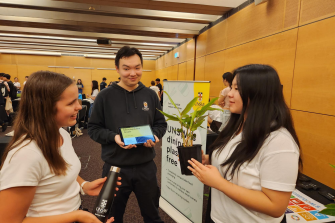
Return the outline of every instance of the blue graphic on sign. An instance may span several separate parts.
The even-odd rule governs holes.
[[[310,213],[314,215],[316,218],[321,219],[325,219],[330,218],[325,215],[320,213],[317,212],[319,211],[310,211]]]

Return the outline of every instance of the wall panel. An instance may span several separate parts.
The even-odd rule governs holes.
[[[92,78],[91,74],[92,70],[88,69],[75,69],[71,67],[72,68],[56,68],[56,72],[61,73],[67,76],[76,81],[79,79],[81,79],[84,86],[83,90],[83,94],[88,94],[89,96],[92,92]],[[97,80],[98,82],[99,85],[101,81]]]
[[[186,54],[187,54],[186,59],[187,61],[192,60],[194,59],[195,55],[195,40],[193,39],[189,41],[186,44],[187,51]]]
[[[187,63],[185,62],[186,63],[181,63],[177,66],[179,66],[178,71],[178,80],[188,80],[186,79],[187,69]]]
[[[94,60],[90,58],[81,57],[71,56],[62,56],[60,57],[55,57],[56,61],[56,66],[62,66],[79,67],[92,67],[91,60]],[[97,59],[100,60],[102,59]]]
[[[334,188],[335,184],[334,169],[329,166],[329,164],[335,164],[335,132],[333,131],[335,124],[335,117],[304,112],[298,111],[292,111],[292,114],[297,134],[301,145],[302,157],[304,166],[303,169],[303,173],[324,184],[330,187]]]
[[[284,27],[285,29],[297,27],[299,23],[300,8],[301,2],[303,0],[286,0],[285,13],[284,23]]]
[[[43,71],[47,70],[55,72],[55,68],[50,68],[47,66],[28,65],[17,65],[17,69],[19,81],[21,84],[22,86],[25,80],[25,76],[29,76],[33,73],[39,71]]]
[[[146,70],[150,70],[152,71],[156,70],[156,61],[154,60],[143,60],[143,69]]]
[[[31,65],[50,66],[54,66],[56,63],[56,59],[58,59],[62,57],[49,56],[31,55],[15,55],[17,65]]]
[[[16,64],[16,60],[15,55],[9,54],[0,54],[0,67],[1,69],[1,64]]]
[[[194,78],[194,60],[189,60],[191,61],[187,61],[186,64],[186,80],[192,80],[193,82]]]
[[[99,58],[95,59],[91,58],[90,60],[91,62],[89,63],[91,67],[100,68],[115,68],[115,60],[113,59],[97,59]],[[88,66],[87,64],[86,66]]]
[[[202,57],[202,56],[206,55],[207,41],[207,37],[208,31],[206,31],[204,32],[197,37],[196,48],[196,58]]]
[[[208,54],[220,51],[224,49],[225,49],[227,33],[227,20],[225,20],[210,28],[208,31],[207,37],[207,41],[206,54]]]
[[[155,71],[154,70],[152,71],[143,71],[142,74],[141,81],[145,86],[150,87],[151,85],[151,81],[155,81],[156,77]]]
[[[105,78],[107,79],[106,84],[107,82],[107,86],[111,81],[117,81],[119,76],[119,75],[116,70],[101,70],[93,69],[95,70],[91,70],[91,79],[93,80],[97,80],[99,84],[99,89],[100,87],[100,83],[102,82],[102,78],[106,77]]]
[[[13,64],[0,64],[0,72],[3,73],[10,74],[11,76],[11,80],[14,81],[14,77],[18,77],[19,79],[20,84],[22,82],[23,84],[24,80],[24,77],[23,79],[18,76],[18,74],[17,65]]]
[[[218,93],[223,89],[222,74],[224,73],[225,55],[225,51],[220,51],[220,52],[209,55],[206,56],[205,63],[205,76],[204,80],[211,81],[210,88],[210,97],[216,97],[220,94]]]
[[[252,4],[228,18],[227,31],[227,48],[232,47],[253,40],[273,34],[284,30],[285,10],[286,3],[293,0],[271,0],[263,4],[258,5]],[[298,8],[294,11],[298,14]],[[288,15],[293,13],[291,11]],[[296,0],[292,1],[296,2]]]
[[[335,1],[333,0],[301,0],[301,12],[300,21],[299,25],[303,25],[309,23],[329,17],[330,17],[335,15]]]
[[[335,101],[335,93],[334,89],[335,81],[335,77],[334,73],[335,67],[335,42],[334,38],[335,34],[335,29],[329,27],[335,27],[335,17],[318,22],[310,24],[299,28],[299,39],[297,47],[297,52],[292,97],[292,108],[294,109],[308,111],[325,114],[335,115],[335,106],[333,102]]]
[[[297,33],[298,29],[294,29],[279,34],[248,43],[243,45],[228,49],[226,54],[225,71],[226,72],[230,71],[231,72],[235,69],[241,66],[254,63],[270,65],[276,69],[279,75],[281,82],[283,85],[283,91],[286,102],[290,107],[290,105],[293,73],[296,49]]]
[[[205,80],[205,57],[200,57],[202,58],[198,58],[196,59],[195,74],[195,80]]]

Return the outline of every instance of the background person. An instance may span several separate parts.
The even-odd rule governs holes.
[[[21,86],[19,82],[17,77],[15,77],[14,80],[14,85],[18,91],[19,89],[20,91]]]
[[[78,88],[78,93],[81,94],[82,94],[82,93],[84,86],[81,79],[78,79],[76,84]]]
[[[229,108],[229,100],[228,93],[230,92],[233,79],[233,74],[229,72],[227,72],[222,75],[224,85],[227,87],[225,88],[220,92],[218,101],[218,105],[223,108],[223,112],[221,113],[221,117],[222,123],[218,131],[221,132],[228,122],[231,114]]]
[[[102,82],[100,84],[100,91],[106,88],[107,86],[106,80],[108,80],[104,77],[102,80]]]
[[[160,93],[160,99],[162,98],[163,90],[163,88],[161,84],[160,83],[160,78],[156,78],[156,85],[159,89]],[[160,100],[161,106],[162,104],[163,106],[162,101],[163,100]]]
[[[241,67],[235,70],[232,88],[228,95],[230,104],[231,117],[227,125],[213,144],[209,155],[203,155],[203,163],[212,165],[204,165],[192,159],[190,169],[199,180],[212,188],[211,193],[211,217],[213,222],[240,222],[257,223],[261,222],[278,223],[282,220],[292,192],[295,188],[299,170],[302,165],[300,156],[299,141],[295,132],[289,108],[285,103],[278,74],[271,66],[254,64]]]
[[[89,115],[88,117],[90,118],[93,108],[94,102],[99,92],[98,86],[98,82],[95,80],[93,80],[92,83],[92,90],[91,95],[87,95],[87,98],[89,98],[90,104]]]
[[[117,223],[123,222],[123,217],[128,199],[133,191],[135,194],[145,223],[163,223],[158,212],[160,192],[157,181],[157,168],[153,160],[155,156],[154,146],[165,133],[167,125],[164,116],[156,110],[161,108],[160,104],[155,92],[143,85],[140,81],[142,74],[143,62],[142,55],[138,49],[125,46],[120,49],[117,54],[115,60],[115,67],[121,78],[120,83],[113,83],[112,86],[99,93],[95,101],[91,117],[88,126],[88,133],[93,140],[101,144],[102,148],[102,158],[105,163],[103,169],[102,176],[106,176],[111,166],[116,166],[121,167],[122,186],[120,187],[112,207],[111,212]],[[119,127],[140,126],[143,125],[150,125],[156,141],[149,140],[142,145],[131,145],[125,146],[121,139],[119,132]]]
[[[23,84],[24,86],[28,80],[29,76],[25,76],[25,80]]]
[[[155,81],[151,81],[151,86],[149,88],[156,92],[157,95],[160,100],[160,91],[158,87],[156,86],[155,85]]]
[[[0,222],[21,223],[67,223],[72,222],[101,223],[94,215],[85,211],[78,210],[81,204],[79,193],[81,189],[84,194],[97,196],[107,178],[98,179],[92,182],[85,182],[79,175],[81,164],[73,148],[70,136],[62,127],[75,125],[77,114],[81,107],[77,100],[78,96],[77,86],[73,84],[72,80],[64,75],[48,71],[40,71],[31,75],[30,79],[27,83],[22,94],[21,103],[14,127],[15,134],[5,151],[2,160],[0,179]],[[107,221],[112,222],[113,218]]]

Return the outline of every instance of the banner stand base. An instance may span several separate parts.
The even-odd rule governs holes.
[[[159,203],[159,207],[165,212],[175,221],[178,223],[192,223],[192,221],[191,221],[187,218],[175,208],[162,197],[160,197]]]

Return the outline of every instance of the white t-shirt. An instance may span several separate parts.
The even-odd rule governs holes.
[[[13,82],[14,86],[19,87],[20,89],[21,86],[19,82],[14,82],[14,84]]]
[[[248,189],[261,191],[262,187],[278,191],[291,192],[295,189],[295,185],[298,173],[299,149],[292,136],[284,127],[279,130],[272,132],[266,140],[256,156],[251,162],[242,165],[238,173],[234,173],[234,178],[230,180],[228,172],[227,177],[229,181],[235,184]],[[228,197],[222,192],[216,189],[212,188],[211,201],[211,218],[216,223],[276,223],[280,223],[284,215],[278,218],[274,218],[268,215],[251,210],[244,207]],[[230,140],[220,154],[217,156],[217,150],[212,153],[212,165],[217,167],[223,177],[228,166],[222,167],[219,165],[229,158],[239,142],[241,141],[241,133]]]
[[[91,96],[96,97],[98,95],[99,91],[100,90],[97,89],[93,90],[93,92]],[[90,98],[89,99],[91,104],[94,103],[94,100]]]
[[[222,123],[222,117],[221,113],[223,113],[223,111],[215,110],[210,110],[209,112],[208,110],[208,115],[211,119]],[[213,108],[222,109],[220,106],[216,105],[213,105],[209,107]]]
[[[232,88],[228,87],[224,89],[220,92],[220,96],[221,95],[225,97],[224,103],[225,102],[224,108],[229,108],[229,100],[228,93],[229,93],[231,89]]]
[[[26,83],[26,81],[24,81],[23,85],[27,84]]]
[[[160,98],[159,94],[160,92],[159,88],[156,86],[150,86],[150,90],[151,89],[156,92],[157,96]]]
[[[37,186],[34,197],[28,210],[27,217],[38,217],[63,214],[77,210],[81,203],[80,194],[79,196],[80,188],[79,184],[76,180],[81,168],[81,164],[74,150],[70,136],[65,130],[61,128],[60,132],[64,140],[63,144],[60,148],[61,154],[65,160],[69,165],[66,176],[56,176],[50,172],[49,166],[41,151],[34,140],[27,145],[23,146],[30,141],[26,141],[9,152],[8,155],[0,172],[0,191],[10,188],[24,186]]]

